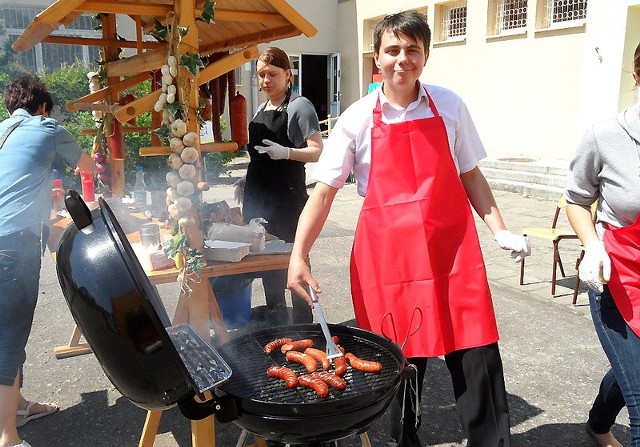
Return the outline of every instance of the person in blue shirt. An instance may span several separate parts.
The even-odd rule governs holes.
[[[23,397],[20,390],[23,378],[22,367],[26,358],[25,349],[32,323],[37,299],[41,260],[47,238],[52,202],[51,189],[54,176],[54,159],[59,156],[79,171],[95,172],[95,165],[91,157],[84,153],[72,135],[55,120],[48,117],[53,102],[45,84],[36,76],[24,74],[19,76],[7,85],[5,92],[5,104],[11,116],[0,124],[0,447],[29,446],[17,433],[17,428],[29,421],[58,411],[57,405],[31,402]]]

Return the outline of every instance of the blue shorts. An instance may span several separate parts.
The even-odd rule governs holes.
[[[31,329],[38,294],[41,263],[41,246],[40,235],[36,236],[31,230],[26,229],[21,231],[0,237],[0,385],[12,386],[18,372],[21,368],[26,358],[25,348]]]

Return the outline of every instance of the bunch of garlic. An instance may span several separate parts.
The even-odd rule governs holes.
[[[194,132],[188,132],[186,123],[180,119],[176,119],[171,124],[170,129],[171,133],[170,146],[173,152],[168,159],[168,164],[172,170],[166,174],[166,179],[168,184],[167,195],[168,210],[170,217],[179,221],[187,217],[193,205],[191,197],[196,191],[197,176],[198,172],[197,167],[200,155],[197,147],[199,143],[199,136]]]
[[[91,71],[87,73],[87,77],[89,81],[89,89],[92,94],[102,89],[103,87],[100,80],[98,72]],[[94,121],[98,121],[102,119],[103,115],[103,111],[93,110],[92,114]]]
[[[177,99],[177,91],[176,86],[174,83],[178,70],[178,65],[176,57],[172,55],[168,55],[167,64],[165,64],[161,67],[162,79],[162,92],[154,106],[154,110],[158,112],[162,111],[166,105],[174,103]]]

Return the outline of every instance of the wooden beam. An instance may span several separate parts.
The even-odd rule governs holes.
[[[244,11],[229,9],[221,9],[215,8],[215,22],[237,22],[260,23],[265,23],[285,25],[290,22],[281,15],[277,13],[271,12]],[[201,12],[197,14],[201,16]]]
[[[54,3],[39,14],[38,14],[12,46],[13,49],[18,52],[27,51],[32,48],[55,30],[79,6],[86,0],[65,0],[64,2],[60,1]]]
[[[227,56],[209,65],[200,71],[198,77],[198,85],[202,85],[226,73],[247,62],[257,58],[259,55],[258,47],[254,45]]]
[[[77,99],[73,101],[69,101],[66,106],[68,111],[73,112],[73,111],[82,110],[77,104],[90,103],[106,99],[109,93],[113,93],[115,97],[121,91],[145,81],[151,77],[149,72],[145,72],[130,77],[118,82],[113,83],[97,91]]]
[[[308,37],[312,37],[317,33],[317,29],[284,0],[266,0],[273,8],[289,20],[294,26]]]
[[[200,145],[200,150],[202,153],[217,152],[229,152],[238,150],[238,145],[234,142],[224,142],[220,143],[206,143]],[[143,147],[139,149],[139,156],[155,156],[164,155],[168,156],[175,152],[170,147],[162,146],[155,146],[151,147]]]
[[[134,118],[147,111],[152,109],[155,103],[162,93],[161,88],[153,92],[122,106],[117,107],[113,111],[113,115],[120,123],[124,123]]]
[[[166,44],[162,43],[162,47],[123,59],[107,63],[105,69],[108,75],[116,77],[140,73],[142,71],[149,71],[158,69],[167,62],[167,49]]]
[[[200,55],[208,55],[215,52],[231,50],[237,48],[286,38],[298,36],[302,33],[297,28],[292,25],[286,26],[269,30],[263,30],[255,33],[247,34],[230,39],[221,41],[211,42],[201,45],[200,50]]]
[[[166,47],[166,43],[154,41],[146,41],[138,42],[123,40],[112,39],[92,38],[81,37],[63,36],[49,35],[42,38],[40,42],[56,44],[77,45],[97,46],[115,48],[138,48],[138,46],[142,46],[143,48],[156,49]]]
[[[95,12],[111,14],[125,14],[135,16],[158,16],[163,17],[173,10],[172,5],[156,3],[138,3],[116,0],[87,0],[75,10],[85,12]]]
[[[144,133],[152,131],[151,127],[143,126],[123,126],[121,130],[125,133]],[[83,129],[79,132],[84,135],[95,135],[98,129],[94,128],[92,129]]]

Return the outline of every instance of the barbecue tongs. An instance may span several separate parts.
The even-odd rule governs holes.
[[[334,359],[338,357],[342,357],[343,353],[333,341],[325,318],[317,297],[314,290],[309,286],[310,297],[311,296],[313,304],[313,310],[315,313],[323,333],[326,340],[326,350],[327,358],[332,361]]]

